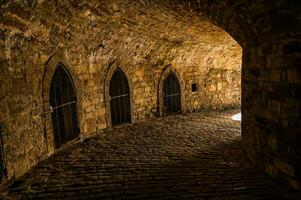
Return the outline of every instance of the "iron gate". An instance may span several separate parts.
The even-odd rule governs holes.
[[[170,73],[164,81],[164,89],[163,93],[164,99],[164,113],[167,114],[171,114],[180,113],[181,111],[181,101],[180,88],[180,84],[175,74],[174,73]]]
[[[124,73],[119,69],[114,73],[110,82],[110,95],[111,99],[110,103],[111,115],[112,126],[128,122],[131,122],[131,115],[130,100],[130,96],[129,85],[126,77]]]
[[[50,104],[53,110],[52,115],[53,132],[54,132],[55,147],[57,148],[69,141],[77,137],[80,131],[78,126],[77,115],[77,102],[74,85],[73,84],[72,79],[70,75],[63,66],[58,66],[53,76],[51,84],[50,95]]]

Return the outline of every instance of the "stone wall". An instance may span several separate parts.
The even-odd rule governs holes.
[[[5,1],[0,1],[1,6],[0,19],[0,120],[5,126],[5,150],[9,177],[19,176],[40,160],[48,152],[45,137],[45,120],[43,116],[43,81],[46,63],[52,55],[58,52],[64,56],[69,68],[74,72],[73,76],[78,78],[80,127],[83,135],[88,135],[107,126],[104,93],[105,89],[104,82],[107,70],[113,62],[119,61],[131,79],[134,96],[141,100],[143,92],[149,102],[139,101],[134,103],[133,111],[134,121],[152,116],[157,108],[155,90],[158,86],[149,80],[158,80],[162,71],[169,66],[181,73],[182,85],[187,92],[191,82],[196,80],[197,73],[194,69],[207,63],[213,67],[202,69],[202,74],[212,74],[211,84],[205,86],[205,79],[198,80],[199,92],[206,88],[206,95],[191,94],[190,101],[184,103],[191,111],[198,109],[200,105],[210,102],[210,98],[219,103],[221,98],[218,91],[227,92],[225,85],[239,85],[238,81],[227,79],[241,72],[224,69],[218,70],[216,62],[225,63],[229,66],[236,65],[223,59],[217,49],[230,49],[228,35],[205,20],[209,20],[229,33],[244,48],[242,68],[242,138],[243,146],[249,157],[260,169],[264,170],[274,178],[296,189],[300,188],[301,175],[300,122],[301,115],[300,106],[300,48],[301,24],[300,17],[301,5],[298,1],[224,0],[209,1],[205,0],[160,0],[62,1]],[[238,94],[228,98],[222,95],[227,105],[233,105],[232,99],[239,99]],[[207,59],[200,52],[205,46]],[[192,78],[186,82],[182,80],[188,77]],[[219,106],[215,102],[212,107]],[[214,98],[207,95],[214,94]]]
[[[242,82],[242,138],[243,146],[248,156],[257,167],[264,171],[276,180],[289,187],[300,190],[301,175],[301,166],[300,160],[301,151],[300,146],[301,129],[300,125],[301,113],[300,109],[301,105],[300,97],[301,77],[299,62],[300,62],[300,49],[301,23],[300,19],[301,7],[300,2],[294,1],[265,1],[255,0],[250,2],[245,0],[236,1],[226,0],[227,1],[218,0],[213,3],[203,0],[197,1],[190,0],[186,1],[179,1],[172,3],[169,1],[163,1],[165,6],[175,10],[192,10],[204,17],[208,18],[228,32],[243,47]]]
[[[74,82],[78,99],[78,114],[81,137],[87,137],[105,128],[110,126],[110,115],[106,106],[108,100],[105,95],[109,84],[108,74],[116,67],[122,68],[129,80],[132,98],[132,122],[150,118],[158,115],[158,88],[164,70],[177,70],[181,83],[183,106],[183,112],[195,111],[205,108],[221,108],[225,106],[240,106],[240,88],[241,48],[228,34],[212,24],[189,14],[179,17],[176,12],[170,11],[163,8],[147,8],[140,2],[128,4],[123,1],[107,2],[95,7],[92,3],[72,4],[67,1],[57,3],[50,1],[41,1],[31,7],[20,2],[4,2],[1,8],[0,21],[0,58],[1,62],[0,73],[1,84],[0,97],[0,121],[5,124],[4,145],[6,165],[8,172],[8,179],[18,177],[40,161],[55,152],[49,98],[49,90],[53,73],[59,63],[63,64],[70,73]],[[191,93],[191,83],[198,83],[198,92]]]
[[[301,5],[297,1],[225,0],[208,1],[204,0],[153,0],[67,1],[1,1],[0,23],[0,58],[1,62],[0,119],[5,125],[5,145],[8,173],[10,177],[20,175],[36,163],[48,151],[45,146],[44,127],[42,91],[43,76],[46,62],[54,53],[59,52],[65,57],[69,68],[76,73],[72,76],[78,77],[81,103],[79,109],[82,114],[80,125],[83,136],[95,132],[107,126],[104,104],[104,80],[108,69],[116,60],[124,67],[133,85],[133,96],[143,100],[142,91],[149,102],[139,101],[133,104],[138,106],[133,109],[135,121],[153,115],[156,103],[155,91],[158,86],[147,79],[158,80],[163,70],[168,67],[186,72],[180,79],[191,77],[182,87],[196,81],[197,74],[212,74],[211,84],[204,86],[206,77],[199,78],[199,92],[204,88],[209,88],[205,92],[214,94],[216,102],[220,102],[220,97],[213,91],[227,91],[224,85],[238,85],[234,78],[239,72],[226,69],[216,70],[217,66],[236,66],[236,62],[232,63],[222,58],[223,53],[217,53],[220,46],[225,49],[232,49],[227,34],[221,34],[220,30],[205,20],[209,20],[229,33],[243,47],[242,80],[242,137],[243,147],[252,161],[260,168],[276,179],[296,189],[300,188],[301,175],[300,124],[301,113],[300,86],[300,49],[301,23],[300,19]],[[194,100],[199,95],[191,94],[189,102],[184,101],[186,106],[192,105],[191,110],[198,109],[199,104],[210,102],[208,97],[201,99],[204,95],[200,93],[200,101]],[[225,102],[231,106],[233,99],[240,99],[235,94]],[[206,51],[205,58],[201,52],[205,46]],[[199,65],[202,72],[193,71]],[[209,65],[215,66],[209,69],[201,67]]]

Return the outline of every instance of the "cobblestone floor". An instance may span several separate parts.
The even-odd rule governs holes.
[[[256,171],[245,158],[240,146],[240,122],[231,121],[230,114],[199,114],[178,115],[166,117],[131,125],[126,125],[107,130],[95,137],[69,146],[41,164],[16,182],[2,193],[2,199],[133,199],[226,199],[289,199],[293,198],[288,191],[281,190],[264,175]]]

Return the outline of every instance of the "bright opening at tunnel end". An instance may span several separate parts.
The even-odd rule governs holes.
[[[231,116],[231,118],[232,120],[237,121],[241,121],[241,113],[238,113]]]

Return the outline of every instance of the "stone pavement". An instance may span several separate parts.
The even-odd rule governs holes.
[[[240,147],[240,122],[231,121],[230,114],[198,113],[197,114],[179,115],[160,118],[131,125],[125,125],[105,130],[97,136],[68,146],[41,164],[2,192],[2,199],[133,199],[265,199],[294,199],[298,195],[280,188],[263,175],[257,171],[250,165]]]

